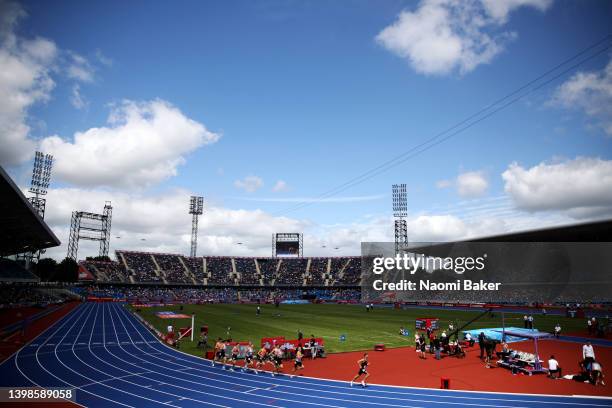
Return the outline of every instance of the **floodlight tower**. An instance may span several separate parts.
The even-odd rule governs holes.
[[[30,189],[29,192],[35,195],[29,198],[30,202],[40,216],[44,219],[46,200],[44,197],[47,193],[50,182],[52,165],[53,165],[53,157],[54,156],[37,151],[35,157]]]
[[[395,220],[395,251],[398,255],[401,251],[406,249],[408,245],[407,230],[407,222],[405,218],[407,217],[407,199],[406,184],[394,184],[392,187],[393,213]]]
[[[40,217],[44,219],[46,205],[46,201],[45,197],[48,191],[53,163],[53,156],[49,154],[45,154],[39,151],[36,151],[35,156],[31,182],[31,186],[28,191],[34,195],[28,198],[28,199],[32,206]],[[41,250],[25,254],[26,264],[35,259],[39,259],[44,250]]]
[[[204,204],[203,197],[197,196],[191,196],[190,201],[189,214],[192,214],[192,227],[191,244],[190,257],[196,257],[197,247],[198,221],[198,216],[203,214],[203,206]]]
[[[113,208],[110,201],[106,201],[103,210],[101,225],[102,230],[100,244],[99,252],[100,256],[108,257],[110,242],[110,235],[112,223],[112,212]]]

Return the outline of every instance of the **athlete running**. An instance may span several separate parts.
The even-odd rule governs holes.
[[[245,361],[244,365],[242,369],[243,372],[247,372],[245,371],[250,368],[256,373],[257,373],[257,371],[254,367],[253,345],[250,341],[246,348],[245,353]]]
[[[215,345],[215,355],[212,364],[213,368],[215,366],[215,362],[221,362],[224,364],[227,360],[225,354],[225,344],[220,337],[219,337]]]
[[[365,381],[366,381],[369,376],[369,374],[367,370],[368,364],[369,366],[368,358],[368,354],[364,352],[364,355],[362,359],[361,359],[357,362],[358,364],[359,370],[358,372],[350,382],[350,386],[353,386],[355,380],[357,380],[360,376],[364,375],[364,377],[362,381],[361,382],[362,387],[366,387],[367,385]]]
[[[290,377],[294,377],[295,373],[299,370],[303,370],[304,366],[302,361],[303,355],[301,346],[298,346],[297,351],[296,349],[296,354],[294,362],[294,365],[292,373],[293,375]]]
[[[265,366],[265,365],[267,358],[267,350],[262,346],[258,352],[256,356],[256,364],[255,371],[256,375],[258,373],[257,369],[260,369]]]
[[[282,360],[283,353],[279,346],[275,346],[271,353],[271,360],[273,364],[274,368],[274,371],[272,372],[272,376],[274,376],[281,373],[280,371],[283,367]]]
[[[230,371],[234,371],[234,369],[236,365],[236,363],[239,357],[240,351],[240,347],[238,343],[237,343],[233,346],[230,362],[231,360],[232,366],[230,367]]]

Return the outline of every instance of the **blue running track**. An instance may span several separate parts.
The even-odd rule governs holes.
[[[390,407],[456,408],[463,407],[612,407],[612,399],[581,397],[563,397],[514,394],[467,392],[385,386],[351,387],[345,382],[301,377],[278,376],[273,378],[268,372],[259,374],[224,371],[218,366],[212,367],[209,361],[185,354],[164,345],[134,316],[119,303],[87,303],[79,306],[18,352],[0,366],[0,387],[19,386],[68,387],[76,389],[77,403],[90,407],[190,407],[203,406],[226,407],[357,407],[361,408]]]

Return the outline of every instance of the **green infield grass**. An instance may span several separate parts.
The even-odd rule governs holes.
[[[208,325],[209,330],[208,343],[210,347],[218,337],[231,338],[236,341],[252,341],[257,348],[262,337],[283,336],[288,339],[295,339],[299,330],[306,336],[324,337],[326,351],[330,353],[373,349],[374,343],[383,343],[388,347],[397,347],[414,345],[415,319],[421,317],[436,317],[440,319],[440,326],[445,330],[451,321],[459,327],[482,312],[461,311],[432,309],[414,309],[398,310],[390,308],[377,308],[367,313],[364,306],[327,304],[281,305],[278,309],[273,305],[261,305],[261,315],[256,316],[256,304],[226,304],[188,305],[171,306],[142,308],[139,314],[161,331],[166,332],[168,324],[172,324],[176,329],[190,326],[191,319],[162,319],[156,316],[157,311],[172,311],[189,315],[195,313],[195,324],[196,330],[192,344],[187,337],[180,345],[181,350],[202,356],[203,350],[196,347],[200,326]],[[535,328],[544,331],[552,332],[556,322],[560,323],[564,332],[576,332],[584,329],[584,319],[572,319],[556,316],[547,316],[535,315]],[[470,325],[467,329],[502,326],[501,313],[494,312],[494,316],[486,315]],[[505,313],[505,326],[523,327],[523,314]],[[401,326],[410,331],[410,336],[402,336],[398,333]],[[343,342],[339,339],[342,335],[346,338]]]

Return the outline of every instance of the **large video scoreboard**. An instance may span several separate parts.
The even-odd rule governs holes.
[[[282,257],[299,257],[303,256],[303,237],[301,233],[274,233],[272,239],[272,256],[275,257],[279,256]]]

